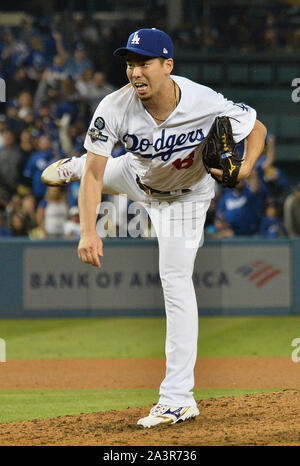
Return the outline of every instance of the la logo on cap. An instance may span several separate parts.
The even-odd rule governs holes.
[[[140,37],[139,37],[137,32],[135,32],[134,35],[133,40],[132,38],[131,44],[139,44],[140,40]]]

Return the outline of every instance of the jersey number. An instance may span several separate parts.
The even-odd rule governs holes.
[[[194,161],[194,157],[195,153],[194,150],[188,157],[182,160],[183,159],[177,159],[171,164],[178,170],[190,168]]]

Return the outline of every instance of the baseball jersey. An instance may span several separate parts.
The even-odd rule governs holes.
[[[131,153],[132,167],[140,177],[141,182],[150,187],[162,191],[169,191],[190,188],[204,178],[206,174],[202,161],[202,142],[207,135],[215,117],[224,115],[232,117],[231,121],[234,139],[238,142],[246,138],[253,128],[256,118],[256,111],[247,105],[240,103],[234,103],[212,89],[182,77],[171,75],[172,79],[177,83],[180,89],[180,100],[177,106],[165,121],[158,125],[137,96],[130,83],[105,97],[99,104],[92,119],[86,136],[84,145],[85,149],[93,153],[109,157],[114,146],[119,140],[123,143],[127,152]]]

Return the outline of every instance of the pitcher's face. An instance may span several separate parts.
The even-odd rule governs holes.
[[[168,80],[173,67],[173,59],[164,59],[147,57],[132,53],[128,53],[127,58],[127,71],[126,69],[127,77],[141,101],[146,101],[159,94],[165,86],[166,80]]]

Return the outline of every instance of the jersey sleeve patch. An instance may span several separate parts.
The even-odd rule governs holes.
[[[92,142],[93,143],[97,141],[107,142],[109,136],[102,134],[101,130],[93,127],[88,130],[88,135],[89,135]]]
[[[94,127],[100,130],[100,131],[104,129],[105,125],[105,120],[101,117],[97,117],[94,122]]]

